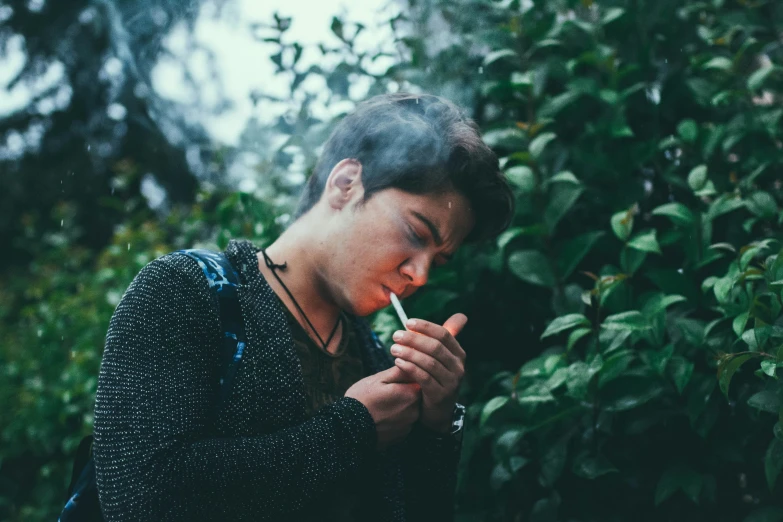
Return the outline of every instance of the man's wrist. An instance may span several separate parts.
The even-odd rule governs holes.
[[[428,421],[422,420],[420,423],[422,427],[430,431],[440,435],[444,435],[450,433],[452,424],[451,419],[451,415],[441,420],[435,421]]]
[[[427,418],[422,418],[418,424],[425,433],[434,438],[443,439],[450,435],[455,437],[456,439],[461,440],[465,412],[465,408],[461,404],[455,403],[450,413],[446,416],[439,416],[435,421],[431,415]]]

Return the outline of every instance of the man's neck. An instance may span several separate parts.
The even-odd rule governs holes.
[[[307,240],[303,235],[302,225],[297,223],[287,230],[273,243],[266,250],[267,255],[275,265],[288,265],[285,269],[275,269],[276,274],[291,294],[323,341],[327,339],[339,317],[340,309],[331,298],[326,284],[319,269],[319,251],[317,243],[311,243],[306,248]],[[259,269],[270,286],[307,332],[317,341],[317,338],[292,300],[273,272],[266,264],[263,254],[258,252]],[[338,330],[327,348],[331,351],[337,350],[342,331]]]

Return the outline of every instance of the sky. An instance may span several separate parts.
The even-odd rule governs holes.
[[[271,23],[275,12],[284,17],[293,17],[293,24],[285,36],[288,42],[298,41],[304,45],[323,42],[335,45],[338,41],[329,28],[333,15],[343,15],[350,21],[363,23],[367,28],[357,41],[358,47],[376,47],[381,41],[391,42],[391,29],[383,22],[390,18],[391,6],[388,0],[231,0],[218,10],[210,1],[205,2],[192,35],[183,26],[174,28],[165,42],[166,48],[174,55],[174,59],[162,58],[153,70],[152,87],[160,96],[186,104],[196,102],[205,110],[194,111],[191,118],[201,123],[216,143],[235,145],[248,120],[253,116],[263,122],[273,121],[280,109],[264,103],[254,107],[249,94],[255,89],[262,89],[265,93],[282,95],[286,93],[287,79],[274,75],[274,66],[269,58],[274,46],[256,40],[251,33],[253,22]],[[32,83],[20,83],[10,90],[6,88],[9,82],[25,64],[24,41],[19,37],[8,40],[4,57],[0,57],[0,118],[26,106],[33,96],[63,81],[64,67],[56,62]],[[64,85],[55,97],[44,100],[37,110],[48,113],[70,102],[70,87]],[[217,84],[210,77],[210,61],[205,53],[185,53],[189,37],[213,53]],[[304,68],[323,59],[317,50],[307,48],[300,62]],[[199,86],[198,92],[193,92],[185,80],[186,72],[196,79]],[[229,100],[228,108],[219,109],[219,91]],[[0,21],[11,15],[6,6],[0,6]],[[362,84],[351,88],[361,90]],[[329,114],[314,114],[323,117]]]
[[[154,90],[164,97],[177,101],[191,102],[198,98],[206,106],[216,106],[219,100],[218,92],[222,91],[233,106],[216,114],[204,113],[196,117],[204,126],[215,141],[226,144],[235,144],[250,117],[254,116],[263,121],[272,121],[276,116],[275,109],[269,104],[262,103],[254,107],[249,96],[252,90],[259,88],[270,94],[283,96],[287,94],[287,79],[274,75],[274,65],[269,59],[275,46],[257,40],[251,34],[253,22],[271,23],[275,12],[282,17],[293,17],[291,28],[285,34],[285,42],[300,42],[306,49],[300,61],[303,68],[322,60],[320,51],[306,48],[321,43],[335,44],[339,42],[329,29],[333,15],[343,15],[350,21],[363,23],[367,28],[357,41],[357,46],[376,46],[381,41],[391,41],[391,30],[384,21],[390,18],[388,0],[264,0],[235,0],[233,4],[219,11],[211,4],[205,4],[192,36],[194,40],[214,52],[220,91],[209,76],[209,60],[203,52],[188,56],[185,66],[190,74],[199,81],[199,93],[191,92],[185,80],[185,69],[179,60],[162,60],[154,70],[152,80]],[[188,34],[183,27],[173,30],[166,43],[167,48],[178,57],[184,57]]]

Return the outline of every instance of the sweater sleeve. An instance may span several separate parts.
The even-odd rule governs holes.
[[[346,397],[320,410],[318,414],[301,424],[261,436],[222,438],[214,434],[213,421],[217,398],[218,364],[216,347],[218,331],[217,308],[203,281],[196,281],[163,257],[145,266],[128,288],[111,319],[99,377],[96,400],[94,457],[100,502],[107,521],[166,520],[199,520],[266,519],[282,514],[293,513],[343,477],[356,471],[374,450],[376,441],[375,426],[368,410],[358,401]]]
[[[408,438],[408,449],[403,460],[407,521],[412,522],[445,522],[454,520],[454,497],[457,481],[457,473],[460,451],[460,444],[450,436],[440,438],[425,428],[417,425]]]

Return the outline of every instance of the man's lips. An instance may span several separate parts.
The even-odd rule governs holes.
[[[390,299],[390,293],[395,293],[399,298],[404,291],[403,289],[401,292],[394,292],[388,287],[384,285],[382,285],[385,294],[388,299]]]

